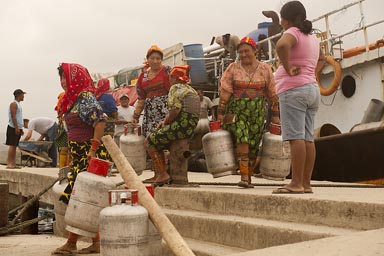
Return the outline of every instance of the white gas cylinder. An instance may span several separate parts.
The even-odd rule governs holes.
[[[64,220],[65,213],[67,208],[67,205],[61,201],[59,201],[59,199],[62,193],[68,184],[68,180],[66,179],[61,181],[56,182],[52,188],[53,194],[53,199],[55,220],[53,226],[53,230],[55,235],[58,236],[66,237],[68,233],[65,228],[66,228],[66,224]]]
[[[137,175],[141,175],[146,168],[147,163],[146,160],[146,151],[144,145],[144,137],[140,133],[140,125],[128,124],[124,133],[120,138],[120,149],[137,174]]]
[[[284,142],[281,135],[276,135],[268,132],[263,135],[262,146],[262,153],[260,165],[260,171],[263,177],[267,179],[276,180],[283,180],[289,175],[290,171],[291,164],[290,147],[288,141]]]
[[[100,225],[100,233],[101,241],[100,245],[101,255],[106,256],[121,256],[130,255],[153,256],[159,256],[163,255],[162,250],[161,238],[158,232],[150,220],[146,209],[139,205],[132,205],[127,201],[126,203],[113,205],[109,207],[104,208],[100,213],[99,221]],[[119,194],[123,195],[124,193]]]
[[[202,139],[203,149],[205,156],[208,172],[212,174],[214,178],[216,178],[228,175],[232,175],[236,174],[237,167],[238,165],[235,156],[233,144],[230,132],[225,130],[215,130],[217,131],[210,132],[204,135]]]
[[[85,171],[78,174],[76,180],[67,208],[65,215],[65,221],[67,225],[66,229],[71,232],[88,237],[94,237],[99,229],[99,214],[101,210],[109,205],[108,191],[114,189],[115,185],[111,178],[97,175],[88,171]]]

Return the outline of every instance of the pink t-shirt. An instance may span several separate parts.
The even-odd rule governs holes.
[[[307,35],[303,33],[296,27],[292,27],[287,30],[283,33],[288,33],[296,38],[296,44],[291,50],[289,64],[293,65],[297,65],[301,67],[301,70],[299,74],[295,76],[291,76],[287,73],[282,65],[279,66],[275,74],[276,89],[278,94],[290,89],[302,86],[306,84],[316,82],[315,70],[319,56],[319,42],[315,35],[311,34]]]

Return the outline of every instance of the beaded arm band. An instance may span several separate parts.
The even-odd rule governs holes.
[[[273,101],[271,105],[271,109],[270,107],[272,114],[272,116],[278,117],[280,115],[279,108],[279,102],[277,101]]]
[[[91,139],[91,149],[89,149],[93,151],[97,151],[97,150],[99,147],[101,143],[100,140],[96,139]]]

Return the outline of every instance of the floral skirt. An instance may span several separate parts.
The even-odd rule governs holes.
[[[149,133],[153,132],[156,128],[158,123],[159,123],[164,120],[164,119],[168,112],[168,107],[167,100],[168,102],[168,97],[169,96],[166,95],[162,96],[150,98],[145,99],[145,112],[143,118],[143,122],[142,129],[144,137],[147,137]]]
[[[223,127],[226,130],[230,131],[233,136],[235,145],[242,144],[249,144],[249,154],[257,154],[264,129],[265,109],[265,98],[244,98],[234,99],[232,98],[228,105],[226,109],[226,114],[236,114],[235,122],[231,124],[224,124]]]

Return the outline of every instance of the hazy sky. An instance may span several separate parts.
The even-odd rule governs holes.
[[[0,51],[1,61],[0,132],[6,130],[8,119],[7,113],[9,105],[13,98],[13,90],[20,88],[28,93],[22,103],[24,119],[39,116],[57,117],[54,110],[58,95],[61,90],[56,68],[60,62],[74,62],[86,66],[90,72],[117,72],[122,68],[139,65],[143,62],[145,54],[150,45],[156,44],[163,49],[180,42],[184,44],[199,43],[208,46],[213,36],[228,33],[237,34],[240,38],[257,28],[258,22],[271,21],[261,14],[261,10],[274,10],[278,12],[285,1],[275,0],[240,0],[234,1],[212,0],[196,0],[192,1],[174,0],[151,0],[141,1],[119,0],[68,0],[64,1],[50,0],[15,0],[9,1],[1,0],[0,17]],[[303,0],[309,20],[355,1],[350,0]],[[358,26],[358,7],[354,7],[351,12],[343,12],[331,17],[330,21],[334,27],[346,27],[354,28]],[[383,0],[366,0],[363,4],[367,24],[382,19]],[[378,37],[370,38],[371,42],[383,37],[383,31]],[[332,32],[338,33],[336,28]]]

